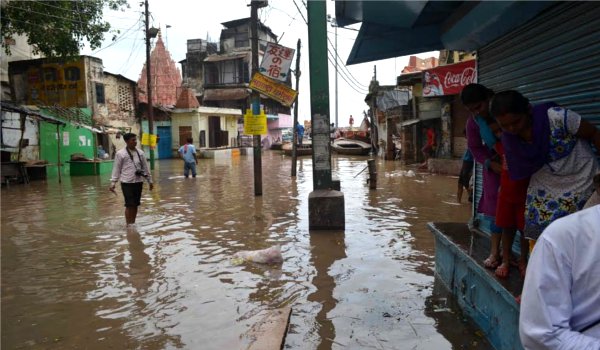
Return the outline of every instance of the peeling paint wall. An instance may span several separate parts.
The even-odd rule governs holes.
[[[2,150],[4,151],[11,152],[11,160],[17,160],[19,141],[21,137],[20,124],[20,113],[2,111]],[[39,140],[38,121],[28,117],[25,122],[25,131],[23,137],[24,140],[28,140],[28,146],[22,148],[20,161],[34,161],[39,159]]]

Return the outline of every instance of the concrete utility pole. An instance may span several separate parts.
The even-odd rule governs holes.
[[[324,229],[329,230],[344,229],[345,225],[344,193],[332,189],[333,185],[331,166],[330,138],[329,95],[327,47],[326,1],[308,1],[307,11],[308,15],[308,25],[311,101],[311,117],[313,160],[313,190],[309,195],[309,229]]]
[[[294,104],[293,132],[292,158],[292,163],[291,176],[295,178],[297,171],[297,152],[296,154],[297,146],[297,142],[296,125],[298,122],[298,115],[299,91],[299,81],[301,73],[300,68],[300,62],[301,52],[300,54],[301,46],[301,41],[302,40],[298,39],[297,46],[296,69],[295,68],[296,90],[298,93],[296,100]]]
[[[267,1],[262,0],[252,0],[250,5],[251,9],[251,38],[252,60],[252,77],[258,70],[259,65],[258,62],[258,8],[267,6]],[[261,135],[254,135],[253,140],[253,153],[254,175],[254,184],[255,196],[262,196],[262,171],[261,148]],[[260,115],[260,93],[254,90],[251,94],[251,108],[254,115]]]
[[[148,6],[149,8],[148,0],[144,0],[145,10],[145,19],[146,53],[146,62],[147,84],[147,114],[150,139],[153,134],[153,111],[152,96],[151,73],[151,69],[150,48],[151,44],[150,42],[151,36],[149,32],[149,13]],[[154,150],[152,146],[150,146],[150,166],[151,170],[154,170]]]
[[[335,62],[335,127],[339,127],[338,120],[339,111],[338,106],[338,56],[337,49],[338,45],[337,43],[338,37],[337,33],[338,27],[336,19],[328,15],[328,21],[334,29],[335,34],[335,42],[334,46],[335,58],[334,56]]]

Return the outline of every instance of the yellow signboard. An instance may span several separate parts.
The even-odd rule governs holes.
[[[263,110],[261,110],[261,114],[257,115],[253,115],[251,110],[247,108],[244,118],[244,134],[249,135],[262,135],[268,133],[267,124],[267,117]]]
[[[290,106],[295,100],[297,96],[297,92],[285,85],[277,82],[257,72],[254,74],[253,78],[250,83],[249,87],[254,90],[258,91],[274,99],[287,106]]]
[[[142,136],[141,140],[141,144],[145,146],[150,146],[152,147],[156,146],[157,142],[157,135],[151,134],[153,135],[151,135],[147,133],[143,133]]]
[[[79,107],[87,105],[87,97],[84,59],[80,58],[74,61],[49,63],[32,63],[26,72],[28,103],[34,105],[41,104],[51,105],[58,104],[64,107]]]

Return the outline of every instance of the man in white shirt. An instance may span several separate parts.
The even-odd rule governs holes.
[[[600,204],[557,220],[548,226],[537,241],[528,265],[521,302],[520,317],[520,338],[525,349],[591,349],[600,350]]]
[[[125,200],[125,216],[127,225],[135,224],[138,208],[140,204],[144,178],[148,181],[150,190],[153,190],[152,177],[143,151],[137,149],[137,138],[135,134],[131,133],[126,133],[122,136],[126,143],[126,147],[116,153],[114,161],[110,187],[109,190],[114,193],[116,182],[120,181],[122,190]]]

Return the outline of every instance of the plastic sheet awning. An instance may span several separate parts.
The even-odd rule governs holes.
[[[476,50],[532,19],[546,9],[557,4],[557,2],[545,1],[409,1],[391,0],[387,1],[351,0],[336,1],[336,20],[339,26],[361,23],[361,27],[347,61],[349,65],[443,49],[451,50],[470,51]]]

